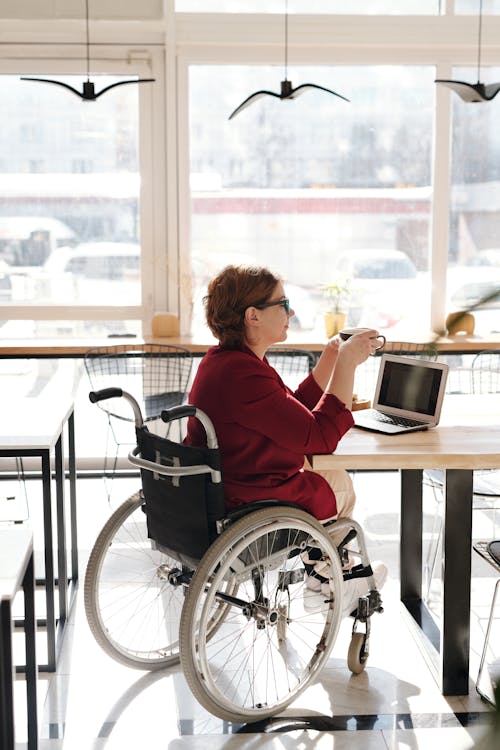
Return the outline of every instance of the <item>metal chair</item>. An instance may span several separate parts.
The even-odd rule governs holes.
[[[500,393],[500,350],[486,351],[478,352],[474,358],[471,365],[472,385],[472,393]]]
[[[418,343],[414,342],[395,341],[387,342],[391,345],[387,347],[387,352],[391,354],[414,357],[420,357],[433,360],[437,359],[437,350],[432,342],[422,342]]]
[[[471,394],[490,393],[500,393],[500,350],[478,352],[472,361],[469,381]],[[473,476],[473,510],[490,511],[495,511],[499,508],[500,492],[500,470],[493,469],[491,470],[475,470]],[[433,537],[437,532],[437,540],[427,559],[427,598],[429,598],[432,580],[437,560],[442,529],[442,520],[438,505],[432,532]],[[444,482],[444,473],[440,470],[425,470],[424,475],[424,480],[434,491],[437,502],[440,503],[436,492],[441,493]],[[436,530],[436,517],[438,522]]]
[[[124,344],[92,348],[84,356],[85,367],[93,391],[117,386],[134,395],[139,404],[144,415],[144,421],[150,423],[159,420],[162,411],[186,402],[192,367],[192,355],[190,351],[182,347],[164,344]],[[120,446],[132,444],[135,436],[129,425],[134,421],[122,398],[113,398],[99,403],[100,408],[107,414],[108,426],[104,464],[104,476],[115,477]],[[114,441],[115,447],[111,465],[107,463],[111,437]],[[127,429],[123,430],[124,423],[127,423]],[[110,496],[110,490],[108,486],[108,501]]]
[[[493,621],[500,582],[500,575],[495,584],[486,633],[478,673],[476,680],[476,690],[483,699],[494,706],[495,702],[481,689],[480,684],[488,650]],[[481,540],[473,544],[473,549],[500,574],[500,544],[500,540],[489,541]]]
[[[471,367],[472,394],[487,393],[500,393],[500,350],[479,352],[474,358]],[[492,510],[497,509],[500,496],[500,470],[478,470],[474,472],[474,483],[473,490],[475,495],[480,499],[474,504],[475,509]]]

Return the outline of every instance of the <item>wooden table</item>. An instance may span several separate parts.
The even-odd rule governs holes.
[[[13,684],[14,678],[12,639],[14,624],[12,613],[12,603],[18,591],[22,588],[24,596],[24,628],[26,664],[24,668],[26,673],[28,742],[28,750],[35,750],[38,745],[36,642],[35,633],[33,543],[31,530],[23,528],[0,528],[0,747],[4,750],[15,750],[15,726]]]
[[[74,338],[9,340],[5,338],[0,344],[0,358],[19,358],[23,357],[46,358],[82,357],[91,348],[116,344],[141,344],[145,343],[178,345],[189,349],[192,353],[201,355],[217,342],[207,333],[206,339],[202,340],[189,336],[167,337],[125,337],[94,339],[83,339]],[[431,332],[427,338],[414,339],[410,337],[408,340],[417,343],[432,341],[439,353],[475,353],[487,349],[500,349],[500,334],[491,334],[487,339],[476,336],[464,336],[460,335],[436,338]],[[315,341],[305,336],[297,337],[292,332],[282,346],[300,348],[319,353],[323,350],[327,339]],[[391,342],[387,341],[384,351],[391,352]]]
[[[76,590],[78,575],[78,558],[76,508],[76,480],[73,401],[62,396],[58,399],[22,398],[3,404],[0,428],[0,457],[39,457],[41,461],[41,470],[43,501],[45,574],[37,583],[45,588],[46,614],[45,619],[38,619],[37,624],[47,628],[47,663],[38,667],[45,671],[55,672],[62,635]],[[66,530],[64,450],[64,435],[66,426],[68,439],[69,483],[70,495],[71,571],[68,578]],[[52,513],[52,474],[51,459],[54,467],[56,496],[57,562],[57,581],[54,569],[54,551]],[[56,618],[55,605],[55,594],[56,582],[59,596],[59,612]]]
[[[472,538],[472,482],[474,469],[500,469],[500,400],[498,395],[452,396],[445,396],[441,424],[435,429],[399,435],[385,435],[353,428],[344,437],[334,454],[313,456],[312,467],[318,469],[343,468],[353,470],[401,470],[401,484],[400,597],[410,620],[418,629],[419,640],[424,647],[443,695],[464,695],[468,693],[469,671],[471,550]],[[443,610],[439,628],[422,600],[422,487],[423,469],[441,468],[445,471],[443,544]]]

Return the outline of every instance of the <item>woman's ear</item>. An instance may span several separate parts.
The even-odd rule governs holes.
[[[258,325],[260,318],[258,309],[252,306],[245,309],[245,324],[252,326]]]

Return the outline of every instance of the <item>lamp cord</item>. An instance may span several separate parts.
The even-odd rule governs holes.
[[[89,81],[90,69],[90,52],[89,29],[89,0],[86,0],[86,50],[87,72],[87,81]]]
[[[287,80],[288,56],[288,0],[285,0],[285,80]]]
[[[478,59],[477,74],[478,84],[480,81],[481,57],[482,35],[482,0],[479,0],[479,12],[478,35]]]

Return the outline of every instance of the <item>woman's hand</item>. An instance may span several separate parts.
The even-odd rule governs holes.
[[[379,333],[374,329],[370,329],[354,335],[341,344],[337,357],[337,361],[329,384],[327,390],[335,395],[350,409],[352,405],[352,396],[353,392],[355,371],[357,366],[366,360],[368,356],[376,351],[377,345],[376,337]]]
[[[339,354],[341,341],[337,338],[332,338],[327,343],[319,359],[312,372],[315,380],[322,389],[324,391],[327,387],[336,364]]]
[[[378,347],[377,337],[379,334],[376,329],[371,329],[352,335],[348,340],[342,343],[340,351],[340,360],[349,359],[350,362],[356,366],[365,361],[369,355],[374,354]]]
[[[324,355],[328,357],[330,362],[334,365],[337,359],[340,348],[341,343],[342,343],[338,337],[329,339],[327,343],[323,352]]]

